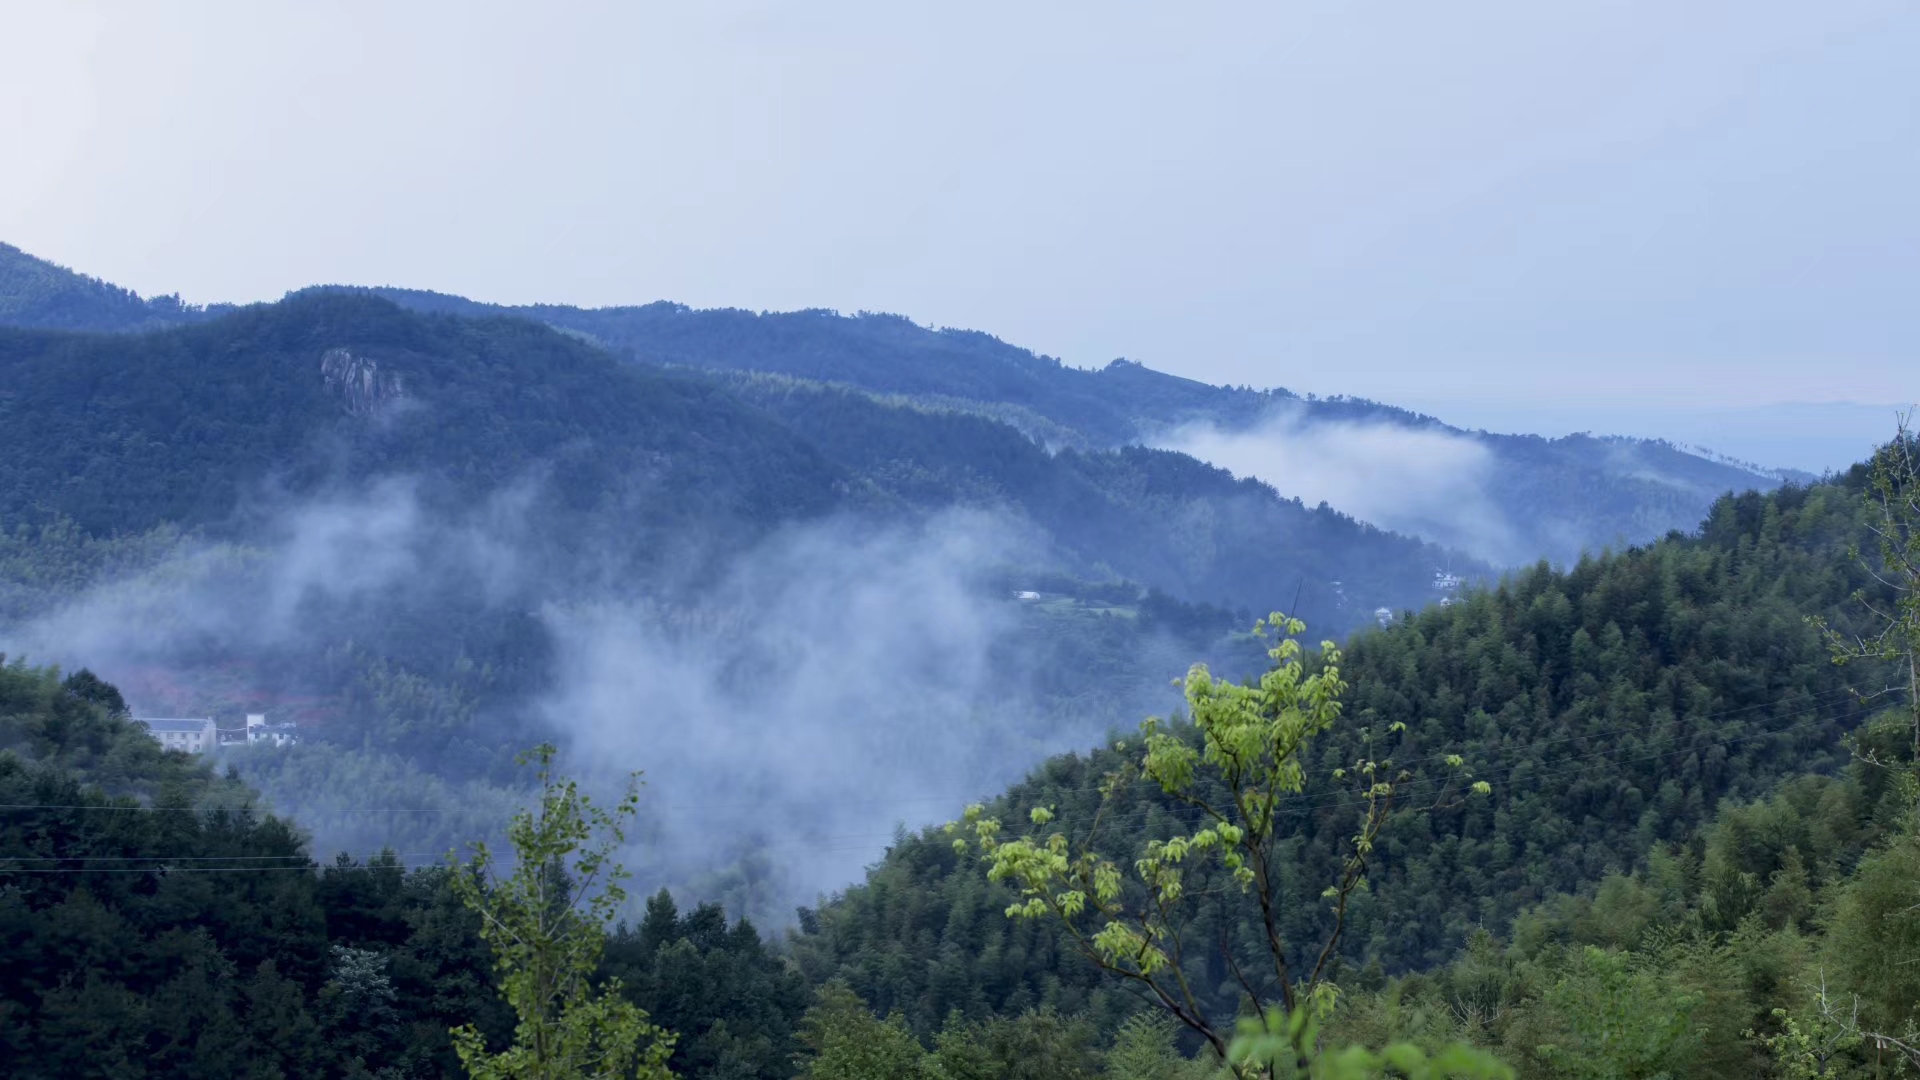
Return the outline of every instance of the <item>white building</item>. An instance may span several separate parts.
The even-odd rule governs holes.
[[[1389,626],[1394,620],[1394,614],[1391,609],[1383,606],[1375,609],[1374,615],[1378,623],[1382,627]]]
[[[149,732],[164,748],[179,750],[190,753],[202,753],[214,748],[216,736],[214,723],[211,718],[136,718],[135,722],[144,725]]]
[[[290,723],[268,724],[264,714],[248,714],[246,718],[246,742],[251,743],[270,742],[279,747],[284,747],[298,742],[298,734],[296,725]]]

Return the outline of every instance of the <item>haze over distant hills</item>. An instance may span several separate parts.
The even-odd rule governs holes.
[[[0,1080],[573,1080],[1888,1080],[1920,1078],[1920,427],[1920,119],[1920,3],[1596,4],[956,4],[94,3],[9,5],[0,73],[0,343]]]
[[[636,363],[535,319],[419,312],[355,290],[308,290],[275,303],[218,311],[158,304],[34,265],[37,294],[6,298],[11,317],[65,328],[0,327],[0,451],[17,464],[0,484],[0,652],[89,667],[122,685],[135,708],[177,715],[296,714],[310,727],[306,751],[247,763],[247,774],[283,809],[299,811],[328,846],[441,850],[461,839],[457,816],[374,822],[323,814],[343,790],[385,784],[450,816],[497,808],[514,750],[544,737],[596,748],[595,761],[649,760],[661,798],[694,804],[717,773],[790,811],[772,837],[756,814],[752,843],[799,843],[814,832],[858,829],[865,813],[834,802],[846,779],[794,763],[856,759],[901,819],[931,796],[959,801],[1005,782],[1041,755],[1096,739],[1116,721],[1176,704],[1170,681],[1198,656],[1239,671],[1261,655],[1244,636],[1256,613],[1283,607],[1334,636],[1447,595],[1434,570],[1492,574],[1469,557],[1293,499],[1169,449],[1041,444],[990,416],[783,374]],[[851,876],[870,853],[849,848],[768,894],[797,901]],[[660,855],[681,883],[751,852],[699,847]]]
[[[1037,929],[1009,930],[1006,895],[928,826],[976,799],[1023,819],[1039,804],[1086,822],[1097,773],[1129,770],[1119,733],[1142,716],[1179,717],[1178,676],[1197,660],[1228,680],[1262,670],[1268,640],[1246,631],[1256,613],[1283,608],[1341,646],[1353,727],[1330,732],[1305,763],[1317,781],[1372,753],[1375,730],[1400,730],[1414,768],[1455,746],[1485,782],[1479,802],[1439,801],[1394,836],[1340,947],[1358,998],[1400,972],[1441,969],[1466,936],[1535,925],[1560,895],[1619,889],[1618,867],[1718,843],[1713,809],[1844,767],[1843,733],[1867,716],[1807,615],[1853,631],[1855,590],[1876,582],[1848,550],[1863,533],[1865,467],[1811,485],[1653,440],[1486,435],[1374,402],[1205,385],[1127,362],[1079,370],[977,333],[926,329],[896,316],[695,311],[681,307],[499,309],[429,293],[316,286],[270,304],[208,309],[150,301],[10,252],[0,302],[0,636],[10,741],[91,776],[154,785],[153,748],[124,714],[296,718],[300,745],[222,748],[228,789],[301,823],[284,852],[438,852],[492,834],[525,791],[511,764],[515,750],[550,740],[590,789],[645,766],[645,835],[618,856],[650,885],[791,931],[788,973],[810,984],[839,980],[924,1033],[973,1002],[1038,1003],[1117,1021],[1126,1010]],[[1330,799],[1286,812],[1285,934],[1317,933],[1322,886],[1357,804]],[[1172,809],[1146,784],[1115,819],[1128,836],[1158,837]],[[1805,875],[1740,870],[1809,915]],[[1712,899],[1723,922],[1773,902],[1740,885]],[[1565,559],[1612,542],[1637,546],[1558,570],[1521,561]],[[69,808],[84,796],[56,791],[17,797]]]
[[[847,385],[930,409],[972,412],[1010,423],[1045,444],[1101,448],[1136,443],[1181,450],[1313,504],[1322,502],[1382,527],[1419,535],[1496,564],[1514,565],[1544,557],[1566,562],[1601,546],[1634,543],[1695,524],[1714,497],[1727,490],[1768,489],[1799,474],[1713,459],[1658,440],[1573,436],[1556,439],[1462,431],[1431,417],[1366,400],[1305,398],[1286,390],[1210,386],[1119,359],[1098,370],[1077,369],[978,332],[924,328],[900,316],[817,311],[778,313],[691,309],[666,302],[631,308],[502,307],[416,290],[376,289],[376,293],[420,310],[522,315],[580,334],[638,361],[726,371],[760,371]]]
[[[1482,399],[1454,402],[1444,410],[1449,419],[1463,426],[1501,431],[1528,430],[1548,436],[1594,430],[1671,440],[1692,451],[1710,456],[1716,454],[1769,466],[1790,466],[1809,473],[1844,471],[1883,442],[1894,421],[1911,403],[1840,400],[1713,406],[1643,401],[1520,402]]]
[[[761,373],[842,386],[915,410],[974,414],[1010,425],[1046,447],[1100,450],[1136,444],[1184,451],[1314,505],[1322,503],[1384,528],[1414,534],[1496,565],[1518,565],[1543,557],[1566,562],[1591,549],[1635,543],[1694,525],[1714,497],[1727,490],[1770,489],[1786,479],[1812,479],[1810,474],[1748,466],[1657,440],[1576,435],[1554,439],[1463,430],[1428,416],[1366,400],[1304,398],[1284,389],[1220,388],[1118,360],[1098,370],[1075,368],[974,331],[928,329],[899,316],[811,311],[779,313],[692,309],[664,302],[634,307],[583,309],[560,305],[505,307],[422,290],[378,288],[365,290],[415,310],[470,317],[507,315],[543,322],[633,361],[726,374]],[[118,330],[192,323],[228,310],[185,307],[169,297],[151,301],[7,248],[0,252],[0,319],[19,326]]]

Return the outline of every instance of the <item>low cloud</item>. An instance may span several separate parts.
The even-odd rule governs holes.
[[[1165,434],[1156,444],[1211,463],[1241,477],[1255,477],[1275,488],[1284,497],[1297,497],[1309,506],[1321,503],[1376,526],[1425,538],[1496,564],[1530,559],[1487,489],[1495,464],[1491,451],[1476,439],[1439,429],[1411,427],[1386,422],[1312,421],[1291,410],[1279,412],[1252,428],[1230,430],[1211,424],[1190,424]]]
[[[234,669],[242,682],[263,666],[312,671],[344,635],[404,613],[418,622],[452,588],[497,611],[531,612],[547,635],[546,672],[519,700],[483,702],[489,729],[518,749],[546,737],[560,745],[562,769],[609,793],[629,769],[646,772],[644,827],[625,857],[642,883],[725,900],[734,909],[784,921],[795,906],[854,881],[884,850],[896,830],[954,817],[965,803],[1000,791],[1047,755],[1097,742],[1111,726],[1132,726],[1145,712],[1064,720],[1034,699],[1015,639],[1023,609],[996,582],[1010,566],[1044,562],[1044,541],[1018,521],[997,513],[953,511],[906,524],[842,518],[781,529],[697,578],[610,581],[594,568],[623,562],[616,552],[570,551],[579,574],[546,565],[523,534],[530,493],[516,488],[452,518],[429,509],[405,478],[280,506],[247,543],[182,542],[153,566],[94,586],[23,623],[0,628],[0,649],[36,662],[89,667],[124,686],[135,709],[214,708],[220,694],[247,688],[215,679],[189,688],[193,704],[152,691],[171,676]],[[511,793],[444,760],[405,760],[376,748],[308,746],[287,760],[259,753],[241,760],[275,804],[315,831],[317,853],[369,854],[386,842],[424,856],[497,829]],[[425,817],[326,812],[370,798],[427,808]]]
[[[360,490],[286,503],[266,515],[258,535],[245,541],[215,542],[186,538],[139,571],[99,582],[19,625],[0,627],[0,649],[41,662],[91,666],[104,673],[134,665],[183,661],[194,656],[310,646],[327,618],[346,606],[383,602],[458,573],[491,598],[504,601],[524,580],[510,524],[527,497],[521,489],[508,489],[461,521],[434,520],[423,508],[411,479],[390,477]]]
[[[741,856],[766,855],[773,878],[734,885],[751,893],[742,906],[780,909],[853,880],[882,851],[896,825],[915,826],[953,816],[964,803],[1002,789],[1045,755],[1096,739],[1100,731],[1049,730],[1013,673],[995,667],[995,648],[1012,629],[1015,607],[984,592],[980,578],[1019,552],[1018,528],[999,516],[956,511],[923,523],[870,530],[845,519],[779,533],[742,560],[692,609],[670,610],[640,598],[549,608],[560,663],[541,715],[566,737],[575,760],[645,768],[657,856],[676,867],[724,866]]]

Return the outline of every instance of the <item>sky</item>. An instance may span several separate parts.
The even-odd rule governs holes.
[[[1249,4],[554,3],[0,3],[9,32],[0,37],[0,241],[129,287],[199,302],[268,299],[313,282],[405,285],[500,301],[882,310],[934,325],[975,328],[1085,367],[1122,357],[1209,381],[1371,397],[1476,427],[1664,435],[1770,464],[1816,468],[1845,462],[1864,422],[1920,397],[1920,5],[1901,0],[1385,4],[1303,0]]]

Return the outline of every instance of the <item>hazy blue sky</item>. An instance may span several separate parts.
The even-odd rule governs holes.
[[[1612,428],[1734,412],[1786,402],[1896,403],[1920,393],[1920,7],[1909,0],[1561,3],[1173,3],[439,4],[33,4],[9,2],[0,43],[0,240],[146,292],[180,291],[190,301],[263,299],[315,281],[403,284],[497,300],[893,310],[927,323],[978,328],[1084,366],[1123,356],[1207,380],[1355,393],[1506,428]]]

